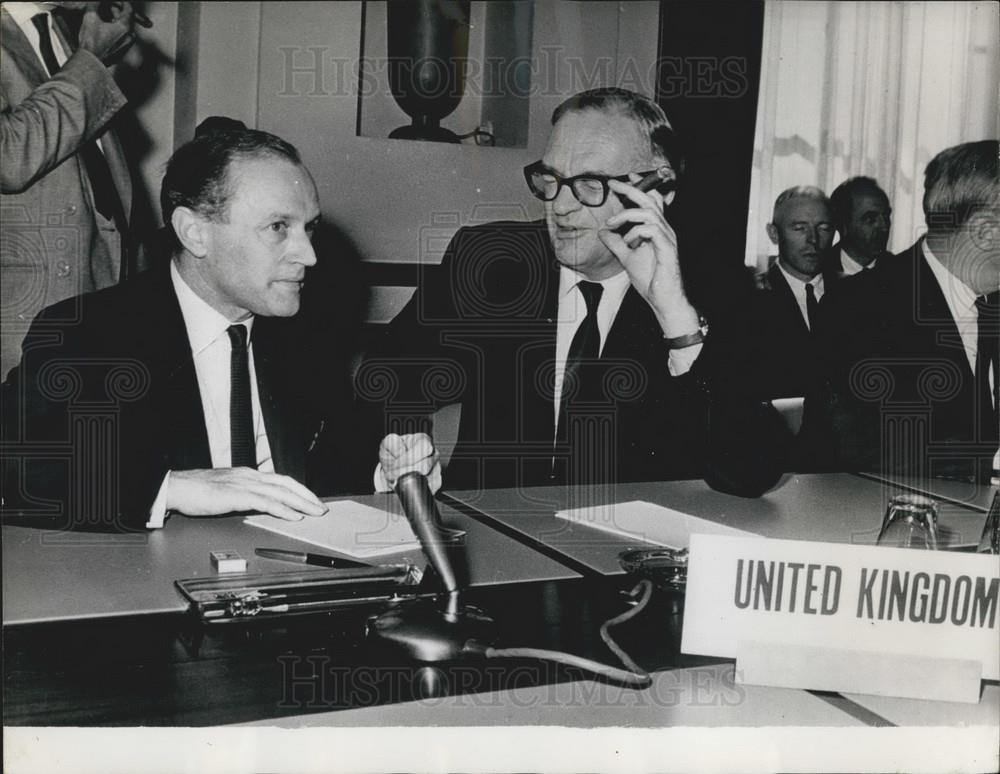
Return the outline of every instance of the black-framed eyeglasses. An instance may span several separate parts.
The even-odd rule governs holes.
[[[562,187],[568,186],[577,200],[582,204],[589,207],[600,207],[606,202],[609,192],[608,181],[613,180],[628,183],[630,175],[608,176],[592,174],[584,174],[568,177],[562,177],[544,165],[541,160],[526,166],[523,171],[526,182],[533,195],[543,201],[551,201],[557,198]],[[643,177],[652,173],[648,171],[637,173]]]

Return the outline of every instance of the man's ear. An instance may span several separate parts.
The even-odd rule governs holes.
[[[766,231],[769,237],[773,244],[778,245],[778,232],[776,226],[772,223],[768,223],[766,226]]]
[[[176,235],[183,248],[198,258],[204,258],[208,252],[208,236],[207,221],[192,209],[182,206],[176,208],[171,214],[171,224]]]

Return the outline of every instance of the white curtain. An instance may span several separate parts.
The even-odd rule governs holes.
[[[938,151],[958,143],[999,137],[998,94],[1000,87],[1000,5],[994,2],[796,2],[773,0],[765,6],[762,66],[751,183],[746,265],[763,268],[774,249],[765,232],[776,196],[793,185],[817,185],[829,194],[842,181],[857,174],[875,177],[888,194],[894,210],[889,249],[898,253],[914,242],[924,229],[921,205],[924,167]]]

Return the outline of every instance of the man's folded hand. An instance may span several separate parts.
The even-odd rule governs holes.
[[[437,452],[430,437],[424,433],[402,435],[392,434],[387,435],[380,444],[379,457],[382,472],[389,487],[394,488],[398,478],[406,472],[419,472],[427,477],[431,491],[436,493],[440,487],[442,478],[441,467]]]

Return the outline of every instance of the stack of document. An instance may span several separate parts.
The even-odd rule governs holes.
[[[418,549],[420,545],[407,520],[404,516],[348,500],[328,502],[329,512],[321,517],[307,517],[300,521],[292,522],[281,520],[268,515],[258,515],[245,518],[245,523],[335,552],[358,558],[368,558]]]
[[[556,512],[556,517],[633,540],[679,549],[688,547],[690,535],[695,533],[740,536],[749,536],[753,534],[645,501],[632,501],[623,503],[614,503]]]

